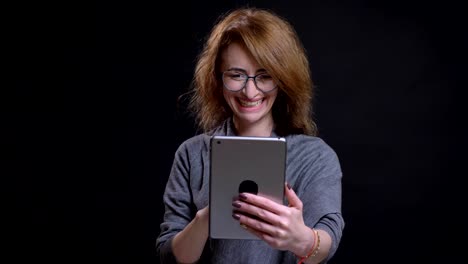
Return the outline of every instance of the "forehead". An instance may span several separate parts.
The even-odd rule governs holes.
[[[246,70],[248,72],[254,72],[260,69],[260,67],[249,51],[242,45],[238,43],[230,43],[221,53],[221,64],[222,70],[226,70],[230,68],[238,68]]]

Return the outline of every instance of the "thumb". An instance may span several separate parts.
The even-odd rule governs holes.
[[[286,181],[285,186],[285,194],[289,204],[289,207],[292,207],[302,210],[303,206],[302,202],[296,194],[290,185]]]

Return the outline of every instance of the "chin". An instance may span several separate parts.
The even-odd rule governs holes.
[[[242,113],[236,114],[236,119],[237,117],[238,121],[249,124],[253,124],[258,122],[266,118],[267,114],[265,113],[246,113],[240,112]]]

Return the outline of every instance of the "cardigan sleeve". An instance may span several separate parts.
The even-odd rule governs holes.
[[[156,241],[156,252],[160,259],[161,263],[176,263],[175,257],[172,251],[171,243],[174,236],[179,232],[184,229],[187,224],[192,220],[196,212],[191,201],[190,181],[189,177],[190,171],[190,164],[189,155],[186,144],[181,144],[181,146],[177,149],[163,196],[163,199],[165,210],[162,223],[160,225],[160,233]]]
[[[304,222],[310,227],[326,231],[332,237],[332,243],[328,257],[321,263],[327,263],[333,256],[336,252],[341,239],[345,223],[341,213],[342,193],[342,173],[340,163],[337,155],[334,150],[321,139],[316,138],[313,140],[308,140],[297,145],[292,148],[294,159],[291,164],[297,171],[297,175],[293,186],[299,197],[303,203],[303,212]]]

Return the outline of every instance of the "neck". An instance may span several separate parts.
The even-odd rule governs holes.
[[[270,137],[273,129],[274,125],[272,118],[266,118],[258,121],[254,123],[242,122],[237,119],[234,116],[233,121],[238,136],[251,136],[266,137]]]

